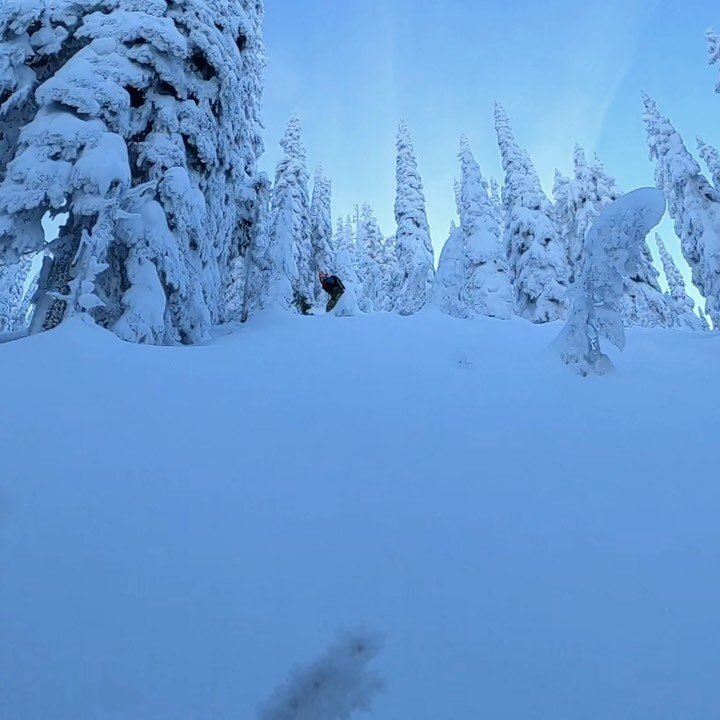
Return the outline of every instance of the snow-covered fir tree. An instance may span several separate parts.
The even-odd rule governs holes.
[[[389,286],[393,269],[385,238],[381,230],[374,212],[369,204],[364,203],[360,209],[358,237],[358,275],[363,288],[363,294],[374,311],[386,311],[390,309],[392,304],[389,292]]]
[[[720,192],[720,152],[713,146],[707,143],[701,138],[697,137],[697,141],[699,153],[701,158],[705,163],[712,176],[713,184],[716,190]]]
[[[571,308],[568,322],[556,342],[556,346],[565,362],[576,367],[581,375],[607,373],[612,367],[610,360],[602,351],[600,343],[603,336],[622,351],[626,340],[621,305],[626,296],[624,277],[638,273],[647,234],[662,220],[666,206],[663,194],[655,188],[641,188],[620,198],[606,207],[595,221],[586,237],[584,251],[585,259],[582,272],[571,291]]]
[[[508,252],[510,275],[516,298],[516,308],[519,315],[535,323],[551,322],[564,317],[567,309],[568,263],[566,253],[553,222],[551,204],[543,191],[536,171],[526,152],[519,147],[510,128],[508,119],[502,107],[498,104],[495,111],[495,123],[505,176],[503,195],[505,215],[505,244]]]
[[[313,251],[313,273],[315,280],[315,299],[322,297],[322,289],[317,276],[320,271],[328,272],[333,266],[335,260],[334,256],[332,222],[332,188],[330,180],[326,176],[320,166],[316,171],[315,176],[310,211],[311,236]]]
[[[716,66],[720,66],[720,35],[715,28],[709,28],[706,35],[708,46],[709,64]],[[719,74],[716,84],[715,89],[717,93],[720,93],[720,76]]]
[[[418,168],[417,159],[408,127],[401,121],[397,138],[397,158],[396,171],[397,191],[395,205],[395,216],[397,228],[395,237],[396,259],[395,270],[390,289],[395,312],[404,315],[410,315],[419,311],[429,301],[432,290],[434,271],[433,249],[426,212],[424,191]]]
[[[622,193],[615,180],[607,172],[597,156],[589,163],[584,150],[576,145],[573,158],[574,170],[571,180],[557,173],[554,188],[555,203],[554,208],[556,224],[567,247],[572,283],[581,274],[584,260],[584,242],[588,231],[603,209],[619,198]],[[625,296],[621,306],[626,326],[667,327],[673,324],[672,315],[658,282],[659,275],[652,262],[652,256],[644,241],[637,270],[624,278]]]
[[[706,321],[700,319],[694,312],[695,303],[692,298],[688,295],[685,281],[682,275],[660,234],[656,233],[655,238],[668,286],[668,300],[676,326],[697,330],[703,330],[707,329]]]
[[[496,220],[492,203],[489,197],[479,166],[472,153],[467,139],[463,136],[459,155],[462,177],[460,195],[460,220],[463,239],[464,261],[464,279],[461,290],[461,297],[471,314],[506,319],[512,317],[514,310],[514,300],[500,228]]]
[[[438,266],[434,280],[432,299],[433,304],[443,312],[456,318],[467,318],[471,314],[464,298],[464,287],[466,275],[465,252],[463,232],[453,220],[450,229],[449,236],[440,254]]]
[[[309,312],[316,294],[310,214],[310,205],[306,164],[306,151],[302,141],[300,119],[294,115],[289,122],[284,136],[280,143],[284,154],[276,169],[272,206],[273,217],[272,226],[274,235],[273,244],[279,247],[285,247],[289,242],[293,250],[295,275],[292,279],[295,307],[300,312]]]
[[[32,262],[32,256],[24,256],[13,264],[0,265],[0,332],[12,332],[19,329],[25,325],[24,309],[24,301],[28,293],[26,286]]]
[[[640,250],[637,263],[635,269],[624,278],[624,295],[620,305],[623,321],[627,327],[673,327],[675,323],[675,316],[669,303],[659,284],[659,272],[654,265],[651,252],[646,241],[642,240],[639,244]]]
[[[687,149],[681,137],[667,118],[661,115],[656,104],[648,95],[644,94],[645,122],[651,159],[656,163],[655,177],[657,186],[663,190],[668,201],[668,211],[674,221],[676,233],[681,241],[682,252],[692,271],[693,283],[707,300],[707,310],[716,328],[720,322],[720,195],[703,174],[698,163]]]
[[[26,56],[24,71],[15,63],[0,70],[4,111],[23,114],[22,126],[3,143],[3,156],[10,157],[0,189],[0,256],[6,260],[44,249],[41,221],[46,214],[61,215],[63,226],[42,271],[33,328],[52,328],[70,314],[87,313],[128,341],[194,343],[207,337],[212,322],[223,320],[224,295],[233,256],[247,252],[256,230],[248,220],[255,199],[250,190],[262,144],[258,117],[264,60],[261,32],[263,4],[252,0],[186,0],[150,2],[141,7],[133,0],[98,0],[92,3],[41,3],[29,14],[24,3],[3,4],[0,43],[3,57],[8,46],[30,47],[38,60]],[[27,104],[28,88],[36,89],[31,103]]]

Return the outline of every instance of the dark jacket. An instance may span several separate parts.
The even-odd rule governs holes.
[[[332,296],[342,294],[345,290],[343,282],[335,275],[326,277],[322,281],[322,287],[325,292]]]

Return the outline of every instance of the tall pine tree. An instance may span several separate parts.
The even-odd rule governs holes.
[[[464,254],[464,281],[462,285],[461,296],[471,314],[505,319],[509,319],[514,314],[514,300],[509,276],[500,227],[495,218],[494,209],[479,167],[472,153],[467,139],[463,136],[459,155],[462,177],[460,195],[460,217]]]
[[[661,115],[655,102],[645,93],[643,97],[645,112],[644,117],[651,159],[656,163],[655,177],[658,188],[663,190],[668,201],[668,211],[675,224],[675,231],[681,241],[682,252],[692,271],[693,282],[707,301],[707,310],[716,328],[720,322],[720,195],[703,174],[698,163],[687,149],[681,137],[667,118]]]
[[[433,250],[427,218],[423,187],[418,168],[417,159],[407,125],[403,121],[399,127],[397,139],[397,161],[396,170],[397,192],[395,206],[395,216],[397,227],[395,239],[397,263],[390,292],[393,298],[393,308],[398,314],[409,315],[417,312],[429,301],[433,283],[434,269]]]
[[[300,119],[294,115],[289,122],[284,136],[280,143],[284,155],[276,169],[272,203],[274,244],[279,247],[291,246],[294,260],[294,275],[291,279],[293,289],[295,309],[299,312],[306,313],[310,311],[315,295],[315,284],[308,184],[308,175],[306,167],[306,151],[302,141]]]
[[[509,270],[514,289],[518,314],[535,323],[551,322],[566,316],[568,277],[567,256],[553,221],[551,204],[543,191],[535,169],[526,152],[519,147],[510,128],[508,118],[499,103],[495,112],[496,129],[505,175],[503,194],[505,217],[505,242],[509,257]]]

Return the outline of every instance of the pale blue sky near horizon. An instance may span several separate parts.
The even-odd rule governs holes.
[[[720,6],[707,0],[562,0],[498,2],[485,0],[302,0],[266,0],[265,38],[268,54],[264,108],[266,153],[260,165],[271,174],[281,153],[278,143],[290,114],[298,113],[302,121],[311,177],[317,164],[322,164],[333,183],[333,216],[350,214],[355,203],[367,201],[374,207],[384,232],[392,235],[395,182],[395,133],[399,119],[404,117],[412,130],[427,198],[428,212],[436,252],[445,242],[450,221],[455,217],[453,183],[458,174],[458,136],[466,133],[486,177],[502,177],[493,124],[493,104],[497,100],[504,104],[520,144],[530,152],[547,192],[551,191],[555,168],[570,173],[574,143],[584,144],[589,153],[596,151],[624,190],[653,184],[653,165],[649,160],[642,118],[641,90],[648,90],[694,151],[696,134],[720,146],[720,96],[714,93],[717,71],[708,65],[705,30],[720,22]],[[664,222],[664,235],[671,235],[671,225]]]

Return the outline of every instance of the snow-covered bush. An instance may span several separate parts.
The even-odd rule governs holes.
[[[43,250],[42,218],[47,214],[62,214],[66,220],[42,274],[34,328],[51,328],[72,313],[88,313],[129,341],[195,343],[207,337],[211,323],[223,319],[224,296],[233,257],[247,253],[257,231],[249,220],[254,200],[249,190],[262,146],[258,116],[264,60],[261,36],[263,5],[255,0],[151,0],[143,4],[133,0],[42,0],[33,4],[45,9],[24,31],[36,53],[42,53],[43,70],[27,120],[18,131],[12,152],[0,189],[0,259]],[[26,3],[14,2],[10,22],[0,22],[0,46],[16,43],[22,26],[27,24]],[[0,81],[7,92],[9,70],[0,60]]]
[[[396,260],[390,290],[394,311],[402,315],[410,315],[419,311],[430,300],[434,273],[434,257],[426,211],[424,191],[418,168],[416,155],[408,127],[403,121],[399,127],[397,139],[397,161],[396,170],[397,192],[395,204],[395,215],[397,230],[395,238]]]
[[[496,129],[505,175],[503,198],[505,214],[505,243],[508,254],[510,275],[515,294],[517,314],[535,323],[551,322],[565,317],[567,308],[568,265],[566,252],[559,238],[552,216],[552,207],[542,188],[536,171],[526,152],[519,147],[510,128],[508,118],[499,103],[495,112]]]
[[[384,689],[384,682],[369,666],[382,649],[382,638],[363,630],[342,634],[325,652],[322,656],[309,665],[295,669],[288,680],[280,687],[259,714],[259,720],[346,720],[359,711],[370,711],[375,696]]]
[[[572,289],[570,318],[555,344],[565,362],[574,366],[581,375],[604,374],[613,368],[610,360],[601,350],[601,337],[605,338],[622,350],[625,344],[625,334],[621,306],[624,295],[624,278],[636,273],[642,259],[642,250],[647,235],[660,221],[665,213],[666,205],[663,193],[653,188],[642,188],[621,197],[605,208],[592,226],[585,240],[583,271]]]

